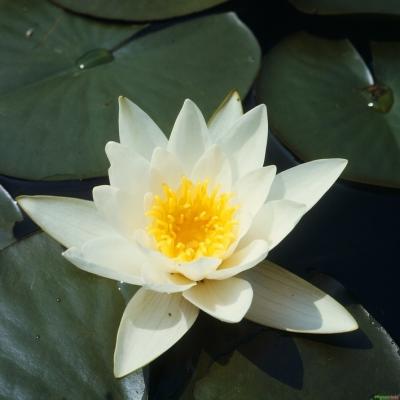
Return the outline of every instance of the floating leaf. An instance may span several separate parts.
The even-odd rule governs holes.
[[[113,378],[113,355],[117,330],[125,305],[124,297],[113,281],[101,278],[82,271],[67,262],[61,255],[62,247],[44,234],[37,234],[21,241],[0,252],[0,334],[1,338],[0,353],[0,398],[11,399],[142,399],[144,391],[144,380],[140,371],[120,380]]]
[[[374,0],[354,0],[350,1],[346,0],[290,0],[291,3],[298,9],[303,12],[314,14],[326,15],[333,14],[366,14],[370,13],[377,14],[389,14],[400,15],[400,3],[396,0],[382,0],[378,1]]]
[[[16,203],[10,196],[6,190],[0,184],[0,250],[6,247],[15,241],[13,233],[13,227],[16,222],[22,220],[22,215],[20,210]]]
[[[197,0],[193,1],[171,0],[119,0],[117,4],[106,0],[52,0],[57,4],[75,12],[96,17],[110,19],[134,21],[139,21],[160,20],[185,15],[204,10],[227,1],[228,0]]]
[[[0,138],[7,146],[0,146],[0,173],[20,178],[61,180],[105,176],[108,165],[104,152],[105,142],[118,138],[117,115],[117,96],[122,95],[128,97],[149,113],[167,134],[170,130],[185,97],[194,100],[208,116],[231,89],[236,88],[244,96],[253,82],[259,66],[260,50],[255,37],[233,13],[207,16],[172,25],[154,26],[143,29],[144,25],[111,24],[73,15],[43,0],[0,0],[0,50],[3,61],[0,68]]]
[[[374,76],[350,42],[346,40],[330,40],[315,37],[305,33],[298,33],[286,39],[270,51],[265,57],[259,85],[258,95],[260,100],[267,103],[272,130],[287,147],[303,161],[329,157],[343,157],[350,161],[342,176],[350,180],[392,187],[400,187],[400,104],[397,100],[400,95],[400,81],[397,76],[400,65],[400,42],[377,42],[372,44]]]

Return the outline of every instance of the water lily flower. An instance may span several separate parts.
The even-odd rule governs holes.
[[[233,92],[217,110],[207,124],[197,106],[190,100],[185,100],[168,140],[153,120],[135,104],[122,96],[119,100],[119,127],[120,143],[108,142],[105,149],[110,162],[109,175],[110,184],[93,188],[93,201],[51,196],[23,196],[18,198],[19,204],[41,228],[67,248],[63,256],[79,268],[101,276],[141,286],[126,307],[119,327],[114,358],[114,376],[121,377],[147,364],[168,349],[182,337],[194,323],[200,310],[222,321],[234,323],[245,318],[275,328],[308,333],[336,333],[357,329],[357,323],[346,309],[329,296],[300,278],[269,262],[258,265],[277,244],[291,231],[301,218],[321,197],[339,176],[347,162],[342,159],[326,159],[305,163],[278,174],[275,166],[263,166],[268,134],[266,105],[260,105],[244,114],[238,94]]]

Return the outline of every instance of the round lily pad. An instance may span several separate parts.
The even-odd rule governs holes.
[[[122,379],[115,379],[113,375],[113,355],[117,330],[125,305],[124,295],[114,282],[82,271],[67,262],[61,255],[62,250],[61,246],[44,234],[36,234],[13,245],[0,252],[0,398],[5,399],[138,399],[142,399],[145,388],[141,370]]]
[[[340,14],[365,14],[369,13],[378,14],[387,14],[400,15],[400,3],[396,0],[382,0],[378,1],[374,0],[351,0],[353,1],[345,0],[289,0],[296,8],[305,13],[325,15]]]
[[[208,117],[229,91],[236,87],[243,97],[252,84],[259,67],[260,51],[257,41],[247,27],[232,13],[212,15],[170,25],[144,26],[106,23],[74,15],[44,0],[0,0],[0,51],[3,61],[0,67],[0,135],[2,142],[0,149],[0,173],[18,178],[55,180],[79,179],[106,175],[108,165],[104,151],[105,142],[118,139],[117,112],[117,99],[120,94],[134,101],[154,118],[164,132],[168,133],[185,98],[192,98]]]
[[[291,151],[303,161],[307,161],[320,158],[339,157],[348,159],[349,163],[342,176],[353,181],[392,187],[400,187],[400,103],[398,99],[400,95],[400,80],[397,75],[400,65],[400,42],[376,42],[371,45],[373,72],[369,70],[362,58],[348,40],[331,40],[319,38],[305,33],[298,33],[287,38],[270,51],[265,57],[258,87],[259,100],[267,103],[272,130]]]
[[[18,206],[1,184],[0,186],[0,250],[6,247],[15,241],[15,238],[13,233],[13,229],[15,222],[22,220],[22,214]]]
[[[227,1],[227,0],[194,0],[189,1],[185,0],[118,0],[118,4],[105,0],[52,0],[57,4],[70,10],[79,13],[96,17],[110,19],[134,21],[141,21],[160,20],[185,15],[204,10]]]

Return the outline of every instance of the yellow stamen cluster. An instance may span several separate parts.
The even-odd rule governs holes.
[[[207,180],[199,183],[194,183],[187,178],[183,176],[179,188],[175,191],[165,183],[163,187],[164,197],[155,196],[152,205],[147,214],[152,220],[147,230],[153,237],[159,251],[171,258],[183,261],[191,261],[203,256],[222,256],[235,239],[237,222],[234,217],[238,207],[230,204],[232,193],[220,193],[220,188],[216,187],[209,192],[209,184]]]

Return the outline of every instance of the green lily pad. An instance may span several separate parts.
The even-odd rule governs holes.
[[[142,372],[134,373],[123,379],[115,379],[113,375],[113,355],[117,330],[125,305],[124,298],[113,281],[101,278],[82,271],[67,262],[61,255],[61,246],[44,234],[37,234],[21,241],[0,252],[0,397],[6,399],[142,399],[145,388]]]
[[[350,1],[346,0],[290,0],[291,3],[299,10],[306,13],[323,15],[348,14],[365,14],[369,13],[378,14],[387,14],[400,15],[400,3],[396,0],[382,0],[378,1],[370,0],[354,0]]]
[[[22,221],[22,215],[20,210],[15,201],[11,197],[1,184],[0,186],[0,250],[6,247],[15,241],[15,238],[13,234],[13,227],[16,221]]]
[[[246,321],[236,324],[225,324],[204,316],[192,329],[191,337],[183,338],[170,353],[163,356],[150,367],[150,389],[149,398],[156,398],[163,393],[166,398],[178,398],[184,400],[243,400],[275,399],[286,400],[311,400],[315,399],[334,400],[341,398],[358,399],[370,399],[377,394],[385,395],[398,394],[400,390],[400,358],[399,349],[386,332],[368,313],[363,307],[354,302],[337,282],[326,276],[320,276],[316,284],[343,303],[358,321],[360,329],[352,333],[329,335],[293,334],[266,328]],[[178,382],[178,378],[174,379],[174,372],[167,368],[173,360],[178,360],[184,372],[192,370],[192,376],[186,383]],[[204,331],[213,333],[205,336]]]
[[[189,14],[207,9],[227,1],[227,0],[194,0],[189,1],[181,0],[119,0],[117,5],[113,2],[105,0],[52,0],[57,4],[70,10],[79,13],[96,17],[111,19],[133,21],[141,21],[160,20]]]
[[[267,103],[272,130],[285,145],[303,161],[331,157],[342,157],[348,159],[349,163],[343,174],[344,178],[354,181],[391,187],[400,187],[400,101],[400,81],[398,73],[400,66],[400,42],[375,42],[371,47],[374,71],[374,75],[348,40],[331,40],[319,38],[305,33],[298,33],[287,38],[270,51],[265,57],[258,88],[259,100]]]
[[[149,113],[165,132],[168,133],[185,98],[192,98],[208,117],[229,91],[236,87],[243,97],[251,86],[259,67],[260,51],[257,41],[247,27],[232,13],[213,15],[194,19],[173,25],[148,27],[124,24],[116,25],[76,16],[43,0],[0,0],[0,51],[3,60],[0,69],[0,137],[7,146],[0,147],[0,173],[18,178],[58,180],[105,176],[108,166],[104,151],[105,142],[118,139],[117,114],[117,96],[125,95]]]

